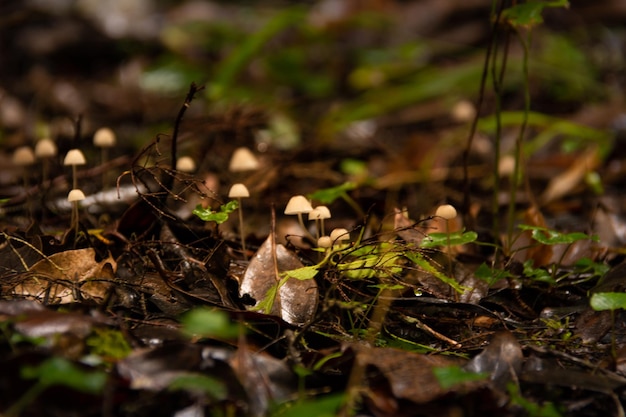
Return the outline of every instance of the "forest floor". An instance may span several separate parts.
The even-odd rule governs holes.
[[[623,416],[626,399],[626,146],[626,11],[619,1],[530,2],[517,6],[483,0],[358,1],[326,0],[304,6],[276,3],[168,1],[28,2],[0,6],[0,416],[486,416]],[[74,166],[65,162],[78,149],[87,160]],[[115,145],[100,147],[92,139],[114,139]],[[290,209],[293,196],[300,196],[304,207]],[[42,153],[47,138],[52,153]]]

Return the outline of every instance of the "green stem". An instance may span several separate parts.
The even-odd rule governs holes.
[[[529,73],[528,65],[529,55],[530,31],[528,34],[528,39],[524,39],[518,31],[517,33],[523,48],[523,59],[522,63],[524,95],[524,111],[521,126],[515,144],[515,161],[514,170],[510,186],[510,198],[507,216],[507,250],[512,246],[516,207],[516,200],[523,156],[522,153],[522,146],[526,130],[528,125],[528,121],[530,110],[530,100]]]

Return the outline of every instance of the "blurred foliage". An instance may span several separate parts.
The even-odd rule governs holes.
[[[422,102],[441,98],[476,97],[483,67],[483,50],[467,45],[445,45],[434,39],[416,37],[409,40],[391,36],[392,16],[360,11],[336,25],[319,25],[312,23],[308,10],[298,5],[277,9],[269,8],[254,19],[255,24],[241,25],[237,20],[216,22],[193,21],[169,26],[161,36],[168,51],[144,74],[143,87],[168,92],[183,91],[191,80],[208,84],[207,97],[213,106],[221,107],[234,103],[248,103],[267,106],[268,110],[278,112],[296,120],[298,125],[306,128],[322,142],[334,140],[335,134],[357,121],[380,117]],[[603,91],[589,56],[570,34],[564,35],[546,30],[535,34],[533,42],[537,48],[531,59],[532,87],[535,94],[547,95],[554,101],[573,101],[602,96]],[[521,57],[512,53],[508,61],[503,93],[518,91],[522,84]],[[539,3],[537,7],[556,7],[563,2]]]

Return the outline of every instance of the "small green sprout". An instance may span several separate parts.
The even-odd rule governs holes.
[[[200,205],[197,205],[195,209],[191,212],[205,222],[211,221],[216,223],[221,224],[227,221],[230,213],[234,212],[239,206],[238,200],[232,200],[225,204],[220,206],[219,211],[213,211],[209,208],[204,208]]]

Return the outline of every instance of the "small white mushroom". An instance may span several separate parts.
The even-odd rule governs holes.
[[[51,158],[57,155],[58,151],[57,147],[53,140],[49,138],[41,138],[37,143],[35,147],[35,156],[40,159]]]
[[[80,201],[85,199],[85,195],[82,190],[78,189],[72,189],[69,193],[67,198],[69,203],[70,202],[75,202]]]
[[[84,154],[78,149],[71,149],[65,156],[63,164],[66,166],[72,166],[72,177],[73,179],[72,184],[73,184],[72,188],[77,190],[77,173],[76,175],[77,166],[86,164],[86,160]]]
[[[191,173],[195,171],[196,169],[196,165],[194,159],[189,156],[183,156],[177,160],[176,166],[177,170],[182,172]]]
[[[339,244],[344,241],[350,240],[350,236],[348,230],[344,228],[336,228],[331,231],[330,236],[331,241],[333,246]]]
[[[26,167],[33,165],[35,161],[35,156],[31,147],[27,146],[23,146],[18,148],[14,151],[12,159],[14,164],[23,168],[23,179],[24,187],[27,187],[28,183],[28,171]]]
[[[238,147],[234,152],[230,160],[229,167],[229,171],[234,172],[238,172],[255,170],[260,167],[260,163],[256,157],[249,148],[245,147]]]
[[[315,220],[318,236],[325,234],[324,225],[324,220],[331,218],[331,213],[328,207],[323,205],[321,206],[316,206],[313,210],[308,213],[308,220]]]
[[[317,245],[318,247],[327,249],[332,247],[332,239],[329,237],[331,236],[321,236],[317,241]]]
[[[229,198],[236,198],[239,204],[239,228],[242,250],[244,259],[247,259],[245,241],[244,224],[243,217],[242,198],[246,198],[250,196],[249,191],[245,185],[241,183],[237,183],[232,185],[230,189],[228,194]]]
[[[97,147],[101,148],[101,164],[103,165],[108,162],[108,149],[115,146],[117,141],[115,133],[110,128],[106,127],[102,127],[95,132],[93,139],[93,144]],[[108,185],[109,170],[103,170],[102,181],[103,189],[106,189]]]
[[[79,224],[78,207],[79,201],[84,200],[85,196],[82,190],[78,189],[72,189],[69,193],[67,199],[72,205],[72,213],[71,222],[72,226],[78,235]]]
[[[27,146],[23,146],[18,148],[14,151],[12,159],[15,165],[22,166],[29,166],[35,163],[35,155],[31,147]]]
[[[442,218],[447,221],[456,218],[457,214],[457,212],[454,206],[447,204],[438,207],[436,211],[435,215]]]
[[[35,147],[35,154],[36,158],[42,160],[42,182],[47,182],[50,160],[56,156],[58,152],[57,146],[53,140],[49,138],[41,138],[37,143]]]
[[[249,197],[250,196],[249,191],[245,185],[241,183],[237,183],[230,187],[228,196],[231,198],[237,198],[237,199]]]
[[[309,238],[312,238],[308,232],[305,226],[303,221],[302,214],[307,214],[313,210],[311,203],[307,200],[305,196],[301,195],[298,195],[291,197],[285,209],[284,214],[289,215],[297,215],[299,223],[303,230]]]
[[[116,145],[116,135],[109,127],[104,127],[99,129],[94,133],[93,142],[96,147],[104,148],[108,148],[112,147]]]

